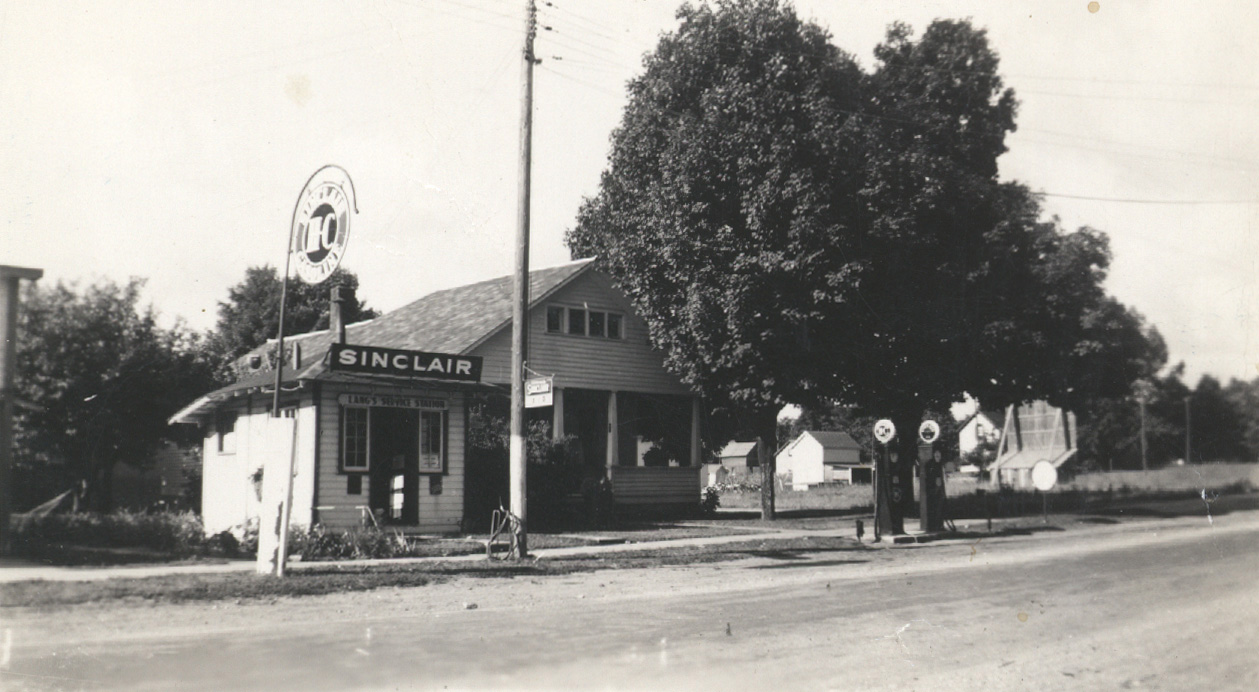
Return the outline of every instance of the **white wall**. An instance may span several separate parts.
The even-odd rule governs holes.
[[[776,456],[777,471],[781,474],[791,470],[793,490],[806,490],[809,486],[824,482],[823,453],[822,445],[812,437],[804,436],[779,452]]]

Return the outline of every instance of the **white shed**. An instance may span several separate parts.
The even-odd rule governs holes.
[[[872,478],[872,466],[861,463],[860,456],[861,447],[849,434],[838,431],[805,431],[776,454],[777,472],[781,475],[791,471],[792,487],[796,490],[807,490],[810,486],[830,482],[852,483],[861,482],[870,482]]]

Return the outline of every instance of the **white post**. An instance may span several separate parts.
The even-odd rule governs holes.
[[[609,469],[616,466],[618,462],[619,446],[619,422],[617,401],[618,397],[616,391],[610,391],[608,398],[608,411],[607,415],[608,421],[606,460],[606,465]]]

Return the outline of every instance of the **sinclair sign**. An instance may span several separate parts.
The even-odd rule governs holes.
[[[480,382],[482,367],[482,357],[395,349],[347,344],[333,344],[329,351],[329,368],[334,371],[426,378],[465,382]]]

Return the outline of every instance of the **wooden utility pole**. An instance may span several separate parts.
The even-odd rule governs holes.
[[[37,280],[43,276],[42,269],[25,268],[0,265],[0,556],[9,554],[11,499],[12,488],[11,477],[12,455],[12,416],[16,395],[15,377],[16,367],[17,328],[20,279]]]
[[[533,46],[536,30],[536,6],[533,0],[528,0],[525,21],[525,40],[522,58],[522,98],[520,128],[520,151],[518,189],[518,214],[515,271],[513,286],[513,306],[510,439],[509,450],[510,484],[510,511],[517,519],[515,542],[519,558],[527,557],[527,519],[526,478],[527,462],[524,379],[528,345],[529,263],[532,103],[533,68],[535,61]]]
[[[1191,419],[1190,408],[1191,396],[1186,396],[1184,400],[1185,410],[1185,424],[1186,428],[1185,437],[1185,464],[1191,463]]]
[[[1140,421],[1140,443],[1142,468],[1143,472],[1148,471],[1147,452],[1148,448],[1147,443],[1146,410],[1146,399],[1143,397],[1139,399]]]

